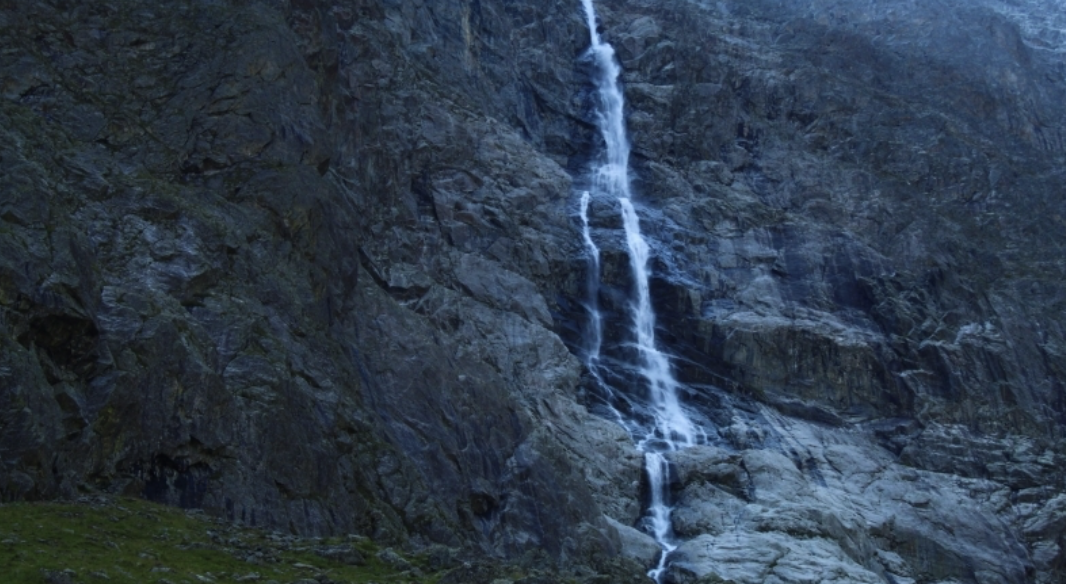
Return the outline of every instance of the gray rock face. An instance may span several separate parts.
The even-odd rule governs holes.
[[[60,498],[88,488],[135,494],[256,524],[313,534],[360,532],[388,541],[472,546],[501,557],[543,550],[559,565],[641,579],[653,550],[639,533],[643,462],[620,426],[591,415],[579,361],[586,269],[574,211],[586,161],[597,149],[579,1],[302,1],[70,3],[58,0],[0,5],[0,498]],[[1065,566],[1066,336],[1063,179],[1066,83],[1061,10],[1052,0],[945,2],[627,0],[597,3],[606,36],[622,60],[642,227],[655,246],[653,291],[661,338],[688,390],[684,398],[714,435],[714,444],[672,454],[675,531],[682,542],[667,577],[674,582],[1058,582]],[[630,282],[617,209],[595,204],[589,213],[604,259],[602,298],[609,343],[622,342]]]
[[[1062,396],[1063,263],[1057,246],[1043,241],[1063,236],[1061,185],[1064,83],[1062,51],[1046,43],[1052,24],[1035,25],[1032,16],[1049,8],[1034,2],[1023,10],[998,3],[813,2],[675,3],[631,2],[604,10],[607,36],[617,47],[625,70],[638,185],[645,198],[644,229],[657,243],[654,287],[662,335],[691,391],[688,400],[718,427],[719,446],[675,454],[675,530],[684,541],[668,577],[675,581],[800,582],[812,581],[1051,582],[1061,578],[1061,534],[1040,541],[1024,531],[1064,488],[1063,476],[1052,468],[1063,455]],[[623,262],[609,208],[590,212],[609,261]],[[625,289],[623,269],[607,267],[604,277]],[[626,309],[607,295],[602,302],[619,313]],[[1017,506],[1018,497],[1036,497],[1032,507]]]
[[[681,547],[672,568],[673,581],[688,582],[711,578],[739,582],[798,582],[820,573],[823,579],[851,582],[937,582],[941,581],[1032,582],[1035,568],[1019,538],[1019,515],[1011,508],[1011,488],[992,480],[967,478],[908,466],[858,432],[788,419],[767,408],[761,422],[784,441],[782,449],[751,449],[734,452],[700,448],[674,457],[680,483],[674,529],[687,540]],[[726,486],[740,482],[741,490]]]
[[[653,537],[635,528],[608,517],[608,524],[617,531],[622,544],[621,553],[625,556],[635,559],[647,570],[655,567],[662,553],[662,549]]]
[[[669,577],[676,581],[799,582],[809,581],[1052,582],[1062,577],[1061,534],[1040,541],[1024,531],[1063,489],[1063,476],[1051,468],[1062,456],[1062,365],[1062,260],[1057,247],[1042,243],[1063,234],[1061,189],[1062,81],[1062,50],[1046,42],[1053,21],[1035,26],[1032,14],[1045,14],[1048,6],[1027,5],[1027,19],[1001,3],[913,5],[899,2],[753,3],[632,3],[605,12],[607,35],[619,50],[626,76],[639,186],[646,199],[645,229],[658,241],[655,290],[662,336],[675,354],[681,377],[693,387],[689,400],[718,425],[722,448],[676,454],[674,531],[684,540]],[[591,213],[602,234],[616,230],[607,209]],[[881,460],[868,482],[849,467]],[[1029,508],[1016,503],[1025,497],[1038,497]],[[604,257],[625,261],[616,248]],[[746,399],[765,404],[752,412]]]
[[[206,510],[249,523],[313,534],[361,532],[386,540],[473,545],[500,557],[540,549],[556,560],[605,569],[619,546],[596,501],[621,516],[638,514],[639,469],[620,429],[590,417],[574,398],[580,369],[553,328],[544,290],[567,276],[553,268],[570,248],[565,202],[571,179],[563,167],[502,114],[518,98],[531,117],[533,74],[569,90],[551,92],[550,103],[566,103],[578,83],[557,77],[556,67],[514,78],[512,64],[529,44],[579,47],[581,19],[573,10],[546,15],[487,5],[475,12],[459,3],[186,3],[168,10],[145,1],[93,6],[58,2],[5,6],[0,13],[4,39],[0,205],[0,449],[3,453],[0,493],[5,499],[67,496],[81,489],[105,489]],[[540,140],[555,140],[553,122],[532,120]],[[516,39],[491,46],[478,39],[510,32]],[[562,26],[528,27],[544,18]]]

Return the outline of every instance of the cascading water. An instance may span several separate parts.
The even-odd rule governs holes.
[[[588,300],[587,309],[589,313],[590,324],[586,346],[586,365],[598,382],[605,385],[599,375],[599,362],[602,343],[602,318],[597,301],[600,252],[598,247],[591,238],[590,226],[588,220],[588,208],[590,200],[590,194],[588,190],[582,194],[580,211],[583,227],[583,239],[587,250],[589,267],[588,276]]]
[[[636,366],[646,387],[651,424],[625,418],[611,405],[611,411],[631,434],[644,456],[651,501],[644,517],[644,526],[663,549],[657,567],[647,574],[657,582],[661,582],[669,554],[677,548],[673,542],[668,495],[669,465],[663,453],[704,442],[706,437],[685,413],[678,397],[678,386],[667,355],[657,349],[655,338],[655,315],[651,304],[648,267],[651,249],[641,234],[639,218],[631,200],[628,166],[630,147],[625,131],[623,94],[617,80],[621,72],[611,45],[603,42],[597,30],[595,9],[591,0],[583,0],[591,41],[588,55],[593,60],[596,71],[594,78],[597,99],[596,122],[605,143],[604,160],[591,169],[591,187],[581,196],[581,214],[584,242],[589,258],[589,330],[586,345],[586,366],[611,399],[613,392],[601,375],[602,318],[596,298],[599,287],[600,251],[592,239],[588,216],[589,203],[594,198],[617,199],[622,216],[636,296],[631,308],[632,328],[639,361]]]
[[[637,290],[637,300],[632,309],[633,328],[636,336],[637,348],[641,358],[640,371],[649,386],[651,403],[654,409],[655,430],[644,442],[655,439],[667,442],[669,449],[695,445],[698,437],[695,426],[681,408],[677,393],[678,383],[674,377],[668,357],[656,348],[655,337],[655,316],[651,303],[647,264],[650,257],[650,248],[640,233],[639,220],[634,207],[628,198],[619,198],[632,271]]]
[[[580,208],[583,230],[583,238],[588,256],[588,300],[586,306],[589,316],[585,347],[585,364],[596,384],[605,394],[606,407],[618,423],[628,428],[628,424],[613,404],[617,397],[600,373],[600,357],[602,345],[602,318],[597,301],[599,285],[600,261],[600,250],[592,239],[588,216],[588,208],[591,196],[589,191],[584,191],[581,198]]]

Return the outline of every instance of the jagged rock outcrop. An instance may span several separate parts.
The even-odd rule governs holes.
[[[427,0],[83,3],[53,0],[0,3],[0,493],[4,499],[62,497],[86,488],[124,492],[302,533],[362,532],[383,539],[470,545],[507,558],[542,549],[558,563],[642,577],[650,549],[639,533],[641,461],[622,428],[589,414],[579,360],[586,267],[573,214],[586,160],[597,149],[579,1]],[[677,581],[1057,582],[1066,570],[1064,255],[1064,62],[1052,0],[915,3],[903,0],[786,2],[616,0],[598,5],[606,36],[621,57],[644,231],[656,244],[654,292],[662,340],[716,444],[673,455],[676,532],[685,540],[667,577]],[[590,214],[604,254],[602,305],[608,317],[627,311],[629,278],[617,209],[594,206]],[[605,330],[617,343],[625,318]]]

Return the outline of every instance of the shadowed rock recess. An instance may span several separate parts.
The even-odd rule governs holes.
[[[414,548],[436,543],[537,564],[586,581],[644,582],[659,549],[638,527],[646,490],[640,455],[623,428],[602,417],[581,360],[587,262],[576,212],[584,170],[599,148],[580,0],[220,0],[136,1],[0,0],[0,499],[64,499],[89,490],[133,494],[251,524],[308,535],[357,533]],[[599,0],[602,33],[622,62],[638,213],[653,251],[651,284],[660,344],[670,353],[688,405],[711,435],[710,443],[670,454],[674,533],[680,542],[665,575],[666,583],[1058,583],[1066,576],[1066,109],[1066,19],[1057,0]],[[601,306],[607,347],[623,345],[631,282],[619,210],[603,201],[588,209],[592,232],[602,252]],[[472,567],[455,582],[490,582],[500,574]]]

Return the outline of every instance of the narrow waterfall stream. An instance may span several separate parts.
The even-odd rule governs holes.
[[[678,383],[674,376],[669,357],[657,348],[655,337],[655,315],[651,302],[648,265],[652,250],[641,233],[639,218],[631,197],[628,165],[630,149],[624,123],[624,97],[617,81],[621,71],[612,46],[602,41],[597,29],[595,9],[592,0],[583,0],[591,41],[588,56],[594,64],[593,80],[596,87],[596,122],[605,144],[602,159],[590,168],[590,187],[581,196],[580,209],[583,236],[589,267],[587,311],[589,319],[585,345],[585,364],[596,382],[603,390],[609,411],[629,432],[644,456],[650,499],[642,521],[644,530],[653,536],[663,550],[657,566],[647,574],[660,584],[670,553],[676,549],[671,528],[671,508],[669,500],[669,464],[664,453],[705,442],[706,436],[683,410],[678,395]],[[601,353],[603,342],[603,319],[597,298],[600,286],[600,249],[593,240],[589,223],[589,205],[594,200],[616,202],[622,217],[635,291],[630,308],[631,326],[638,362],[625,364],[638,370],[637,383],[644,386],[628,388],[635,394],[645,389],[645,396],[632,396],[636,400],[645,401],[646,416],[640,420],[614,407],[626,388],[613,388],[605,379]]]

